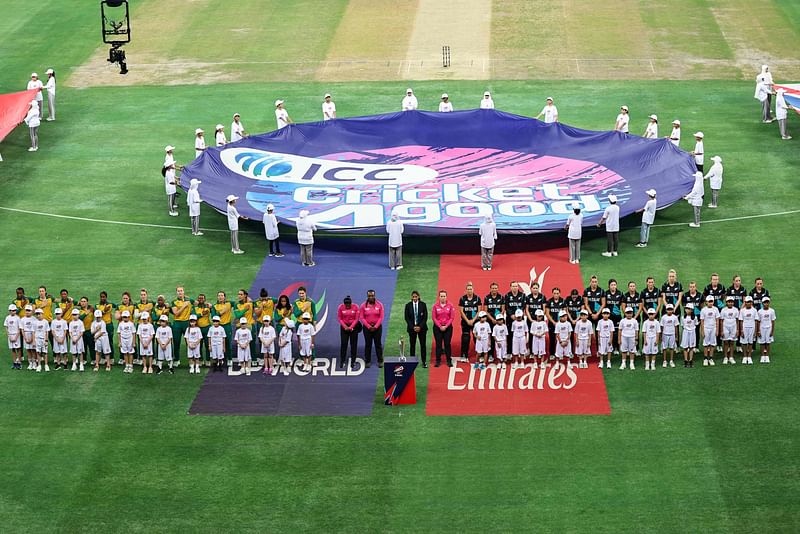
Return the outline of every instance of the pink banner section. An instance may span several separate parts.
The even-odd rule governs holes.
[[[0,142],[4,139],[17,125],[23,121],[29,109],[31,101],[35,98],[36,90],[33,89],[19,92],[0,95]]]

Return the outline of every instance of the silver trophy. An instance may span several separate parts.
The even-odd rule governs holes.
[[[405,362],[406,358],[404,354],[405,339],[401,337],[398,342],[398,343],[400,347],[400,353],[399,360]]]

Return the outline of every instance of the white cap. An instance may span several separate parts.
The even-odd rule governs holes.
[[[241,317],[243,318],[240,318],[239,323],[241,325],[246,325],[247,323],[247,319],[245,317]]]
[[[226,197],[226,201],[229,202],[240,199],[236,196],[231,194]]]
[[[649,116],[650,121],[651,120],[658,121],[658,119],[657,115],[653,114]]]
[[[485,91],[484,94],[484,96],[491,96],[491,93],[489,91]]]
[[[670,303],[667,303],[666,305],[666,309],[674,309],[674,304]]]
[[[287,328],[291,329],[294,328],[295,324],[292,320],[287,318],[286,320],[285,318],[284,324]]]
[[[694,309],[694,304],[692,303],[687,303],[685,306],[685,308],[690,309]]]
[[[263,315],[262,317],[262,321],[265,322],[270,322],[271,318],[269,315]]]
[[[571,203],[571,208],[574,209],[579,209],[581,208],[581,204],[578,202],[575,202]]]
[[[202,183],[200,180],[194,178],[190,180],[190,184],[198,184],[198,185]]]
[[[311,319],[311,314],[308,312],[304,312],[301,317],[301,318],[306,319]]]
[[[647,315],[654,314],[656,313],[656,310],[652,308],[651,308],[647,310]]]
[[[714,301],[714,297],[712,295],[708,295],[705,300],[707,301],[705,302],[712,302]]]
[[[55,313],[57,315],[59,315],[63,313],[63,310],[59,307],[60,308],[56,308]]]
[[[74,308],[71,313],[71,314],[76,316],[80,314],[79,310]]]
[[[672,121],[673,126],[674,125],[676,125],[680,126],[681,124],[680,120],[676,119]]]
[[[565,310],[561,310],[559,313],[559,318],[568,315],[568,312]]]
[[[192,320],[197,320],[197,315],[193,314],[192,313],[189,317],[190,322]]]
[[[604,313],[609,313],[610,315],[610,309],[608,308],[604,308],[601,310],[601,314]]]
[[[753,297],[749,295],[744,298],[745,303],[746,302],[751,302],[753,301]]]
[[[149,312],[145,311],[146,312],[142,312],[139,316],[140,319],[149,319],[150,317],[150,316]]]
[[[622,107],[621,105],[621,110],[628,111],[629,111],[629,110],[628,106],[624,105]]]
[[[498,320],[504,320],[505,318],[502,314],[498,312],[495,316],[495,319]]]
[[[36,72],[32,72],[34,73],[31,73],[31,77],[38,77],[38,74]]]
[[[167,145],[165,148],[165,152],[169,152],[174,150],[175,148],[175,147],[171,145]]]
[[[441,97],[442,99],[449,98],[449,95],[447,93],[443,93]]]
[[[48,68],[46,71],[46,74],[54,74],[54,70],[52,68]]]
[[[16,311],[17,309],[16,305],[15,304],[11,304],[8,306],[8,310],[11,311]]]
[[[324,96],[324,98],[331,98],[331,94],[327,93]]]
[[[29,304],[24,307],[25,311],[33,311],[33,307]]]
[[[776,90],[776,93],[785,93],[786,91],[785,89],[781,87]]]
[[[219,130],[224,129],[224,126],[221,124],[217,124],[215,128],[215,130]]]
[[[515,313],[515,317],[522,317],[523,315],[523,311],[521,309],[517,309]]]
[[[546,101],[551,101],[551,102],[553,101],[553,97],[549,96],[546,99]]]
[[[95,310],[94,312],[94,316],[97,317],[102,317],[103,314],[101,310]]]
[[[694,137],[702,139],[703,137],[704,139],[704,135],[702,131],[699,131],[694,134]]]
[[[719,156],[715,155],[710,158],[713,162],[714,161],[718,163],[720,163],[722,162],[722,158]]]
[[[617,202],[617,198],[616,195],[612,194],[611,193],[608,197],[609,202],[613,203]]]
[[[40,308],[36,308],[34,312],[36,314],[43,314],[43,310]]]
[[[406,93],[413,93],[413,92],[412,88],[407,88]]]
[[[652,189],[650,189],[646,191],[646,193],[648,196],[655,197],[656,195],[656,190]]]
[[[159,317],[159,321],[168,321],[168,316],[164,314]]]
[[[765,296],[764,298],[763,296],[762,302],[767,302],[771,301],[770,297],[769,296]]]
[[[121,317],[130,317],[130,312],[126,310],[121,313]]]
[[[238,116],[240,117],[240,115],[237,111],[237,113],[234,113],[233,116],[234,118]]]
[[[273,204],[269,204],[266,206],[266,210],[269,211],[274,211],[274,206]]]
[[[478,317],[486,317],[487,315],[488,314],[484,311],[480,311],[478,314]]]
[[[309,211],[307,210],[301,210],[298,215],[300,216],[298,217],[304,218],[302,217],[307,217],[309,215]]]
[[[702,172],[698,171],[697,170],[694,174],[695,179],[702,179],[703,177],[703,176]]]
[[[535,313],[536,316],[544,316],[544,314],[543,310],[539,309],[537,309]]]
[[[585,309],[581,309],[579,313],[579,315],[587,315],[588,317],[588,311]]]
[[[219,316],[218,315],[214,315],[212,318],[212,321],[219,321],[221,320]]]
[[[735,299],[732,295],[728,295],[725,300],[727,301],[731,301],[731,302],[735,301]]]
[[[195,130],[195,134],[200,134],[204,133],[204,130],[200,128],[198,128]]]
[[[630,307],[626,307],[624,311],[626,312],[624,313],[633,313],[633,308],[629,306]]]
[[[276,107],[284,103],[284,100],[279,99],[275,101],[275,107]]]

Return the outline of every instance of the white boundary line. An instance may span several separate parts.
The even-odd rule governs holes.
[[[0,210],[26,214],[90,222],[131,226],[169,229],[188,230],[192,228],[174,225],[162,225],[158,224],[108,220],[65,215],[0,206]],[[711,220],[702,220],[700,224],[708,224],[760,218],[787,215],[800,213],[800,209],[787,211],[770,213],[727,218]],[[680,223],[655,224],[650,227],[689,226],[685,221]],[[202,228],[202,230],[210,232],[229,232],[229,230],[223,229]],[[256,234],[261,232],[245,231],[239,231],[242,233],[247,233]]]

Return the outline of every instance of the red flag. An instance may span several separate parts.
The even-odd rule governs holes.
[[[31,101],[35,99],[37,90],[33,89],[14,93],[0,95],[0,142],[26,117]]]

